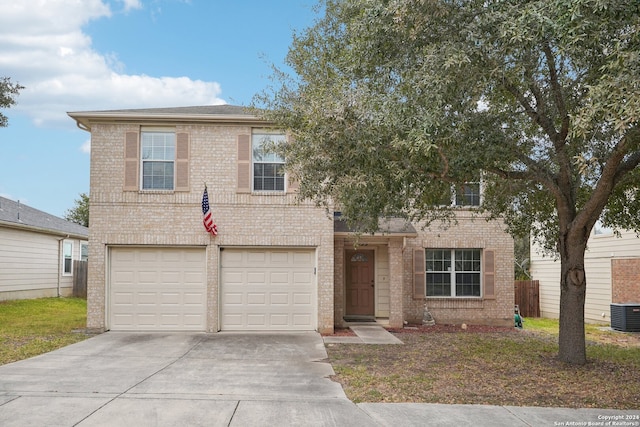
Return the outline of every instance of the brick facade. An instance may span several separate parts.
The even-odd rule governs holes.
[[[297,203],[294,194],[240,194],[236,192],[236,141],[239,134],[251,134],[251,126],[204,124],[195,125],[166,123],[175,126],[176,132],[186,132],[190,137],[190,192],[163,192],[155,191],[123,192],[124,166],[123,156],[125,133],[139,130],[139,125],[109,123],[92,125],[90,229],[88,291],[88,328],[106,329],[106,284],[108,247],[124,245],[180,246],[207,247],[207,332],[218,331],[219,249],[226,246],[263,247],[307,247],[316,249],[318,296],[318,330],[325,332],[333,331],[333,253],[332,222],[323,210],[310,203]],[[219,232],[216,238],[207,235],[202,225],[201,200],[205,182],[208,186],[211,205]]]
[[[628,259],[611,259],[612,284],[612,303],[640,303],[640,258],[632,258]]]
[[[425,304],[437,323],[450,324],[476,324],[500,326],[512,326],[514,307],[514,257],[512,237],[504,231],[504,225],[499,221],[488,221],[481,217],[473,217],[470,212],[462,209],[457,214],[457,222],[446,228],[428,228],[416,227],[417,231],[415,235],[398,237],[381,235],[371,236],[360,236],[356,239],[348,237],[337,237],[335,245],[335,288],[336,326],[347,326],[343,320],[346,288],[345,270],[348,266],[344,259],[344,251],[356,245],[366,248],[376,248],[376,262],[388,262],[388,270],[376,272],[376,286],[388,286],[389,294],[388,324],[392,327],[401,327],[405,323],[422,323]],[[468,248],[494,251],[495,260],[495,276],[494,295],[470,298],[416,297],[414,293],[414,281],[413,251],[427,248],[448,249]],[[380,309],[380,293],[378,293],[376,303],[376,317]],[[389,275],[388,284],[386,281],[385,274]]]
[[[201,247],[207,250],[206,282],[207,310],[206,332],[219,331],[220,249],[226,247],[245,247],[314,248],[316,257],[317,309],[317,328],[320,333],[332,333],[334,326],[344,326],[346,250],[354,247],[354,237],[334,235],[333,219],[311,202],[299,202],[293,193],[254,193],[238,191],[238,135],[251,135],[252,127],[261,127],[263,123],[242,118],[238,120],[214,118],[193,120],[188,117],[167,115],[149,123],[124,109],[120,116],[105,118],[87,113],[83,123],[90,123],[92,144],[91,165],[88,297],[88,327],[101,330],[108,329],[108,291],[109,248],[121,246]],[[511,325],[513,320],[513,241],[499,222],[472,218],[467,211],[459,210],[458,223],[447,229],[423,229],[410,236],[364,236],[358,239],[376,253],[376,315],[387,320],[391,327],[401,327],[403,322],[421,322],[425,302],[438,323],[467,323]],[[425,248],[476,248],[496,251],[495,296],[491,298],[414,298],[412,250]],[[127,133],[139,132],[142,125],[168,126],[189,138],[189,184],[185,191],[124,191],[125,163],[125,142]],[[202,225],[201,200],[205,182],[208,187],[210,202],[219,233],[215,238],[207,234]]]

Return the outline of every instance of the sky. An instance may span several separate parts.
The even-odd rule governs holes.
[[[315,0],[0,0],[0,77],[8,77],[25,87],[16,98],[17,104],[1,111],[10,119],[8,127],[0,128],[0,195],[60,217],[73,207],[80,194],[89,192],[90,134],[78,128],[66,112],[135,108],[169,107],[222,104],[249,105],[253,97],[269,87],[272,65],[286,69],[284,60],[295,33],[310,27],[318,17],[315,11]]]

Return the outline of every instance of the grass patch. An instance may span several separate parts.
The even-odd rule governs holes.
[[[0,302],[0,365],[42,354],[88,338],[86,334],[74,332],[74,330],[86,328],[86,301],[78,298],[42,298],[38,299],[7,301]]]
[[[628,347],[607,341],[607,332],[594,327],[593,331],[605,336],[604,342],[589,340],[587,349],[588,363],[580,368],[557,361],[557,321],[526,319],[525,330],[468,327],[467,331],[443,326],[421,327],[418,331],[394,330],[395,335],[406,344],[400,346],[386,345],[330,344],[326,348],[337,375],[333,379],[341,383],[348,397],[356,402],[402,402],[491,405],[612,408],[617,409],[637,409],[640,405],[640,335],[617,334],[630,342]]]

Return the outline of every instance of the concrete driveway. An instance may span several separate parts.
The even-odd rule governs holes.
[[[153,426],[338,425],[371,425],[373,420],[347,399],[340,385],[327,378],[334,373],[328,362],[322,339],[317,333],[273,334],[121,333],[109,332],[44,355],[0,367],[0,426]]]
[[[608,421],[629,423],[609,425],[640,425],[640,411],[466,405],[353,403],[347,399],[340,385],[327,378],[333,374],[321,336],[316,333],[283,333],[275,334],[119,333],[109,332],[53,352],[0,367],[0,426],[48,426],[181,426],[349,426],[490,426],[605,425]]]

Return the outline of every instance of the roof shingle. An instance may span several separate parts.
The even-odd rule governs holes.
[[[4,197],[0,197],[0,225],[5,224],[10,224],[15,226],[30,227],[41,229],[57,234],[62,235],[66,234],[86,238],[88,235],[88,228],[44,212]]]

